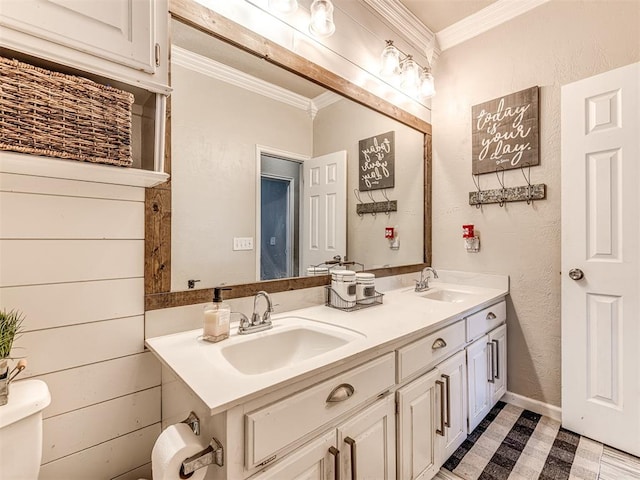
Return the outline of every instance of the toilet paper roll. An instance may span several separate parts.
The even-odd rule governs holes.
[[[183,461],[189,457],[201,451],[206,447],[201,444],[200,440],[193,432],[187,424],[179,423],[167,427],[160,435],[154,445],[152,451],[152,468],[153,480],[180,480],[180,468]],[[189,480],[201,480],[205,477],[208,466],[195,471]]]

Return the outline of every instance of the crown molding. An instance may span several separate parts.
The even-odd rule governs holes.
[[[315,107],[319,110],[339,101],[344,98],[343,97],[331,91],[328,91],[324,93],[315,97],[311,100]]]
[[[550,0],[498,0],[498,1],[481,10],[446,28],[437,33],[436,36],[441,51],[444,51],[452,47],[470,39],[531,10],[549,1]]]
[[[438,57],[440,50],[435,41],[437,36],[398,0],[359,0],[367,5],[403,36],[406,41],[415,49],[426,54],[428,59],[431,61],[430,50],[433,50],[433,57]]]
[[[278,86],[252,76],[206,57],[194,53],[174,45],[171,45],[171,62],[181,66],[216,79],[264,96],[308,112],[313,109],[309,105],[313,102],[308,98]]]

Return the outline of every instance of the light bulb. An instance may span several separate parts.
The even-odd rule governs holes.
[[[407,95],[415,97],[418,93],[420,86],[420,71],[417,63],[413,60],[411,55],[408,55],[404,62],[402,63],[401,78],[401,88]]]
[[[335,31],[335,25],[333,19],[333,13],[334,7],[330,0],[314,0],[310,7],[311,15],[309,30],[314,36],[321,37],[330,37]]]
[[[294,12],[298,9],[298,4],[297,0],[269,0],[268,4],[269,8],[277,11],[284,14],[289,14]]]
[[[383,50],[381,56],[381,64],[380,75],[385,78],[392,77],[400,73],[400,51],[393,45],[393,41],[387,39],[387,45]]]
[[[420,85],[420,96],[425,99],[432,97],[435,93],[435,89],[434,80],[433,76],[428,68],[424,68],[421,74]]]

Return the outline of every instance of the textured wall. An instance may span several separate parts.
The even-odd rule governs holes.
[[[433,253],[435,265],[452,269],[510,274],[511,279],[511,296],[508,313],[509,368],[508,391],[560,406],[560,227],[560,141],[560,86],[640,60],[640,1],[551,1],[484,34],[444,52],[435,68],[438,93],[433,101],[434,148],[433,223]],[[471,106],[536,85],[540,86],[540,165],[531,169],[531,183],[547,183],[547,199],[529,206],[524,203],[513,203],[501,208],[496,204],[477,209],[468,205],[468,192],[475,189],[471,176]],[[461,237],[461,224],[474,223],[481,237],[481,252],[476,254],[465,253]],[[506,187],[526,184],[521,171],[513,170],[505,173]],[[496,176],[488,173],[480,178],[482,189],[499,187]]]

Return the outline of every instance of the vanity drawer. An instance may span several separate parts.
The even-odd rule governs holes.
[[[281,449],[364,402],[391,388],[395,382],[395,369],[394,354],[391,352],[385,355],[268,406],[245,415],[245,466],[250,469],[268,459]],[[329,401],[329,397],[336,391],[334,401]]]
[[[506,321],[506,303],[503,299],[501,302],[486,308],[466,318],[467,324],[467,341],[471,341],[483,335]]]
[[[461,320],[449,326],[397,350],[398,370],[397,368],[398,383],[402,382],[417,372],[431,368],[442,359],[444,359],[464,346],[465,340],[465,322]]]

